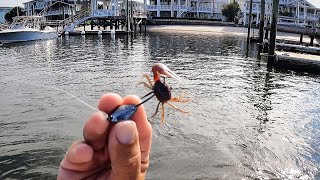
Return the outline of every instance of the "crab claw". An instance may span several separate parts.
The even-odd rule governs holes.
[[[173,78],[177,80],[180,80],[181,78],[167,67],[167,66],[161,63],[155,63],[153,67],[152,66],[152,71],[154,76],[154,80],[158,80],[160,79],[160,75],[164,75],[168,77]]]

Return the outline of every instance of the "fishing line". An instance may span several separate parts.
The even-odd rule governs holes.
[[[66,93],[68,95],[69,95],[83,104],[88,107],[95,111],[99,111],[97,109],[85,102],[74,95],[62,89],[60,89],[56,87],[52,87],[50,86],[37,84],[28,82],[24,82],[19,80],[14,80],[24,84],[36,86],[41,87],[52,89],[57,90],[61,92]]]

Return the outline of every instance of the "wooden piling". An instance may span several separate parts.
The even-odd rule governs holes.
[[[305,35],[301,34],[300,35],[300,44],[303,44],[303,36]]]
[[[276,40],[277,26],[278,18],[279,4],[279,0],[273,0],[272,14],[272,18],[270,34],[270,48],[269,53],[268,64],[272,65],[274,64],[275,56]]]
[[[259,43],[262,43],[263,41],[264,30],[265,16],[265,4],[266,4],[265,0],[261,0],[261,10],[260,17],[259,32]]]
[[[147,32],[147,22],[145,18],[144,23],[144,29],[145,33],[144,31],[145,35]]]
[[[251,25],[252,21],[251,23],[252,19],[252,14],[253,4],[253,0],[250,0],[250,4],[249,15],[249,22],[248,27],[247,42],[247,53],[246,51],[247,57],[249,52],[250,38]]]

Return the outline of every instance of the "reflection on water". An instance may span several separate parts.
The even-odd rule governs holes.
[[[69,145],[75,140],[81,138],[83,122],[94,111],[67,94],[42,85],[63,89],[95,107],[100,96],[107,92],[116,92],[123,96],[130,94],[143,95],[148,91],[137,84],[143,80],[142,74],[149,71],[153,63],[161,62],[166,64],[184,79],[180,82],[169,80],[175,97],[183,94],[192,99],[191,103],[176,105],[192,114],[185,115],[166,107],[166,124],[162,127],[159,122],[160,117],[150,118],[154,130],[153,145],[150,168],[148,172],[148,179],[190,179],[223,178],[230,179],[247,178],[314,179],[319,178],[320,157],[319,152],[320,127],[318,102],[320,102],[320,80],[319,76],[287,71],[267,70],[266,62],[257,60],[255,52],[251,52],[250,58],[244,58],[245,48],[245,37],[224,35],[177,33],[150,33],[146,36],[118,36],[114,38],[107,36],[89,36],[67,37],[54,40],[8,45],[0,47],[1,79],[0,92],[0,178],[35,178],[48,179],[55,178],[59,163]],[[147,113],[151,116],[156,107],[156,99],[146,104]]]

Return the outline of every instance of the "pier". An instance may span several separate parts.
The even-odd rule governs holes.
[[[43,24],[45,26],[52,26],[56,28],[59,33],[63,35],[66,34],[70,35],[85,34],[91,34],[100,33],[104,34],[111,33],[130,33],[140,31],[140,34],[142,31],[146,31],[147,18],[146,14],[144,10],[144,3],[136,1],[123,1],[119,2],[114,0],[110,1],[104,0],[91,0],[89,5],[81,7],[82,9],[74,15],[73,14],[62,20],[54,20],[46,19]],[[41,11],[39,15],[43,16],[50,7],[50,5]],[[60,3],[65,4],[62,2],[55,2]],[[90,26],[89,30],[87,26]]]

